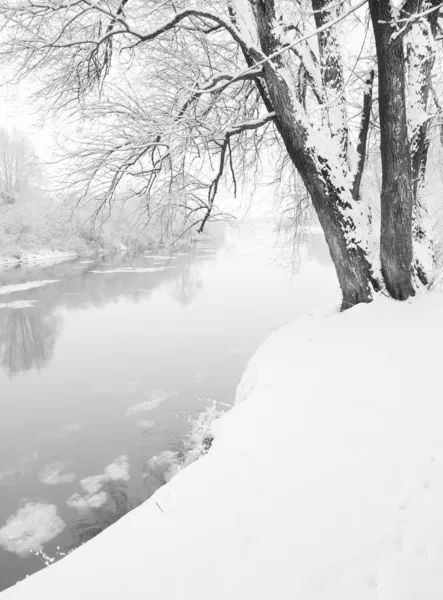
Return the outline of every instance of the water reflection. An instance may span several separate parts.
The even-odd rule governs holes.
[[[54,518],[53,506],[67,527],[50,541],[45,529],[44,554],[55,558],[93,536],[157,490],[171,475],[171,464],[181,460],[180,451],[192,425],[212,401],[223,407],[232,403],[236,387],[249,357],[264,337],[287,320],[312,308],[312,290],[317,290],[317,278],[327,276],[327,270],[312,265],[309,271],[291,279],[276,265],[274,244],[265,228],[230,236],[220,252],[218,241],[203,240],[190,247],[187,256],[180,252],[160,259],[150,255],[108,257],[35,268],[0,272],[0,365],[0,531],[14,516],[14,527],[20,522],[22,534],[28,536],[28,524],[35,510],[47,516],[48,523]],[[42,567],[43,554],[22,558],[0,545],[0,590]],[[25,292],[24,284],[43,280],[54,282]],[[21,292],[5,294],[5,286],[21,285]],[[8,379],[7,373],[21,372],[20,376]],[[163,265],[171,268],[152,271]]]
[[[45,315],[35,308],[18,308],[16,309],[7,309],[0,313],[0,363],[10,376],[17,374],[18,372],[35,368],[40,369],[52,358],[60,327],[60,318],[53,314]]]
[[[128,495],[127,491],[123,485],[113,484],[108,486],[108,500],[107,504],[99,508],[93,508],[75,521],[72,527],[70,550],[74,549],[80,545],[88,541],[100,533],[105,529],[114,523],[141,503],[141,501],[131,500]]]
[[[196,258],[199,263],[214,260],[214,255],[220,248],[225,236],[224,228],[217,227],[211,239],[211,254],[204,251],[205,238],[187,247],[187,252],[175,251],[168,255],[128,254],[100,258],[96,260],[82,260],[38,268],[11,269],[1,272],[0,287],[15,285],[37,280],[58,280],[49,287],[42,287],[3,295],[4,305],[0,309],[0,366],[11,376],[34,368],[41,370],[52,358],[62,325],[60,309],[85,308],[116,302],[121,298],[129,299],[136,304],[150,296],[155,289],[167,282],[178,282],[170,296],[184,306],[191,303],[202,289],[202,282],[195,267]]]

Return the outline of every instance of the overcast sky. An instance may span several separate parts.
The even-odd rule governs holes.
[[[19,86],[11,85],[7,84],[8,74],[3,72],[0,78],[0,126],[5,129],[9,130],[16,128],[25,135],[30,138],[38,155],[43,158],[47,157],[51,146],[54,141],[51,121],[49,117],[43,127],[37,124],[40,116],[32,106],[29,97],[29,88],[23,84]]]

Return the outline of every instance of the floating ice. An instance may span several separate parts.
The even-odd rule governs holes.
[[[148,267],[146,268],[122,268],[118,269],[100,270],[93,270],[87,271],[90,273],[102,274],[119,273],[146,273],[162,271],[168,267]]]
[[[22,291],[28,290],[44,286],[54,283],[58,282],[60,280],[43,280],[41,281],[36,281],[19,284],[4,286],[0,287],[0,295],[12,293]]]
[[[93,494],[85,496],[81,496],[80,494],[75,494],[70,497],[66,502],[67,505],[80,511],[84,511],[93,508],[98,508],[106,504],[107,500],[107,492],[101,492],[99,493]]]
[[[140,412],[148,411],[152,410],[156,408],[163,402],[167,399],[174,396],[178,394],[178,392],[169,393],[162,389],[148,391],[147,394],[151,399],[148,401],[137,404],[130,407],[126,410],[125,415],[130,416],[134,415]]]
[[[73,472],[66,473],[62,473],[71,462],[63,462],[59,461],[47,465],[43,468],[38,477],[39,481],[44,484],[51,485],[55,485],[65,483],[70,483],[74,481],[76,476]]]
[[[127,481],[130,479],[129,472],[129,463],[127,455],[123,455],[118,457],[109,465],[105,469],[105,473],[108,478],[109,479],[114,481],[119,480]]]
[[[65,523],[57,514],[57,507],[53,505],[29,502],[22,508],[9,518],[5,526],[0,529],[0,545],[10,552],[21,555],[32,550],[38,550],[46,543],[53,539],[62,532],[65,527]]]
[[[80,482],[81,487],[89,494],[91,495],[99,492],[108,479],[108,478],[104,473],[99,475],[94,475],[83,478]]]
[[[127,455],[121,455],[111,463],[105,467],[104,473],[83,478],[80,482],[81,486],[86,493],[84,496],[77,493],[71,496],[67,501],[67,505],[80,511],[92,508],[98,508],[107,502],[107,493],[101,490],[106,483],[113,481],[130,481],[129,470],[130,467]]]
[[[9,303],[0,303],[0,309],[5,308],[19,309],[26,308],[31,308],[35,305],[37,301],[35,300],[25,301],[27,300],[20,300],[22,301],[17,301]]]

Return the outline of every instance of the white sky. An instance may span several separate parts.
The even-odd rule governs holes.
[[[52,123],[49,118],[43,127],[37,124],[43,115],[37,113],[35,108],[31,104],[29,97],[30,93],[29,85],[23,84],[19,86],[12,85],[7,83],[8,73],[3,72],[0,76],[0,127],[9,131],[15,128],[28,137],[33,144],[35,150],[40,157],[44,158],[48,156],[50,147],[54,144],[54,137]]]

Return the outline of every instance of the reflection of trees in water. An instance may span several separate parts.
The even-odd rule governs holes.
[[[166,283],[175,283],[171,296],[182,304],[186,305],[192,302],[202,287],[202,281],[198,274],[198,269],[194,269],[194,255],[202,244],[197,243],[174,250],[186,250],[189,254],[178,256],[164,265],[172,268],[163,271],[146,273],[139,272],[95,274],[88,271],[95,270],[117,269],[121,267],[141,267],[152,266],[150,259],[141,254],[137,255],[131,254],[103,257],[83,265],[73,262],[36,269],[26,268],[2,273],[2,285],[18,284],[31,279],[58,280],[58,283],[25,292],[20,296],[21,300],[33,299],[37,301],[37,305],[31,308],[0,310],[0,365],[11,375],[34,368],[40,369],[52,358],[60,324],[59,319],[53,313],[57,307],[80,307],[99,306],[118,301],[123,297],[130,299],[135,302],[145,299],[158,287]],[[200,242],[210,241],[212,245],[219,248],[223,243],[226,229],[222,226],[216,227],[214,223],[211,235],[200,238]],[[198,259],[198,264],[205,262],[205,257],[200,255]]]
[[[53,354],[56,340],[58,335],[59,319],[54,315],[42,316],[37,309],[24,308],[5,311],[0,334],[0,364],[11,375],[34,368],[41,369],[51,358]]]
[[[193,269],[194,263],[191,256],[187,263],[182,268],[174,290],[171,294],[172,298],[179,301],[183,305],[187,305],[191,303],[202,288],[203,282],[196,274],[195,270]]]

